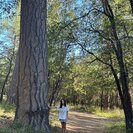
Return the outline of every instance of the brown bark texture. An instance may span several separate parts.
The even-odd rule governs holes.
[[[21,0],[21,17],[20,38],[19,54],[18,75],[17,96],[17,106],[15,118],[26,125],[31,125],[34,129],[39,130],[43,130],[48,133],[50,132],[48,117],[48,107],[47,103],[48,85],[48,70],[47,66],[48,62],[47,51],[47,43],[46,30],[47,6],[46,8],[47,1],[45,0]]]

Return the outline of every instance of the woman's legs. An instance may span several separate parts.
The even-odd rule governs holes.
[[[62,126],[62,133],[65,133],[66,129],[66,123],[65,122],[61,122]]]

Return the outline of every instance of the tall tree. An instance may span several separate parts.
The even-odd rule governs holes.
[[[110,5],[108,1],[107,0],[103,0],[104,10],[108,17],[111,25],[111,30],[115,43],[112,43],[113,46],[112,46],[116,55],[116,60],[117,58],[120,74],[120,81],[116,78],[115,79],[117,80],[118,89],[121,100],[123,107],[124,113],[125,113],[126,129],[128,130],[130,130],[128,129],[133,130],[133,123],[132,118],[133,120],[132,110],[132,106],[131,99],[129,91],[128,78],[127,72],[124,60],[124,56],[121,42],[118,36],[116,26],[114,15],[114,14]],[[117,75],[113,73],[115,78],[116,76],[118,76]],[[112,68],[112,72],[114,72],[113,68],[111,67]],[[118,84],[119,82],[119,85]]]
[[[93,10],[90,11],[94,14],[92,14],[85,18],[89,19],[89,23],[84,19],[82,26],[81,24],[77,35],[79,35],[77,44],[79,44],[83,49],[85,48],[88,50],[84,50],[87,52],[95,58],[94,61],[97,60],[101,61],[101,62],[110,67],[114,77],[117,87],[121,100],[123,107],[123,108],[125,115],[126,128],[132,130],[132,121],[132,106],[130,92],[129,88],[128,73],[125,59],[126,55],[124,50],[125,44],[126,44],[130,41],[129,37],[130,33],[126,32],[126,38],[128,38],[128,42],[124,42],[124,46],[123,44],[123,40],[122,40],[125,29],[121,31],[122,26],[119,22],[125,22],[128,18],[129,21],[130,17],[126,14],[123,14],[123,8],[121,8],[118,4],[118,9],[112,8],[109,3],[108,0],[102,0],[104,11],[102,8],[100,2],[98,6],[98,4],[99,0],[95,5],[95,6]],[[106,55],[106,60],[108,56],[109,60],[105,61],[103,57],[101,58],[98,54],[101,48],[99,46],[100,38],[97,37],[97,33],[102,38],[103,48],[110,50]],[[106,27],[105,32],[103,29],[101,24],[105,21],[98,21],[104,18],[104,16],[100,17],[99,14],[104,14],[107,18],[105,23]],[[82,31],[81,30],[81,29],[84,25],[84,23],[86,28]],[[121,19],[121,21],[120,21],[121,15],[125,19]],[[82,33],[83,31],[87,32],[83,34],[82,38]],[[110,2],[112,5],[116,2]],[[91,39],[94,34],[93,40],[89,40]],[[90,16],[95,16],[91,20],[92,17]],[[89,35],[91,35],[89,39],[88,38]],[[119,78],[118,76],[118,72],[120,76]],[[99,19],[96,21],[97,17]],[[87,38],[85,42],[85,37]],[[114,12],[115,9],[115,14]],[[88,36],[87,34],[88,31]],[[108,35],[109,32],[109,37]]]
[[[17,106],[16,110],[15,119],[27,125],[31,125],[34,129],[39,130],[43,130],[49,133],[50,131],[48,117],[47,95],[48,91],[48,78],[47,80],[48,75],[47,60],[48,60],[47,53],[47,43],[46,30],[47,6],[47,1],[45,0],[31,0],[33,1],[22,0],[21,3],[21,7],[20,36],[19,57],[18,77],[17,94]]]

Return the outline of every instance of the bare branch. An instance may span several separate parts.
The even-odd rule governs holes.
[[[97,60],[108,66],[110,66],[110,64],[106,62],[105,62],[101,59],[97,57],[94,53],[86,49],[83,45],[78,42],[77,42],[79,46],[81,46],[82,49],[86,51],[86,52],[96,58],[94,59]]]

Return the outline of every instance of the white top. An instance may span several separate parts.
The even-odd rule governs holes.
[[[61,109],[59,105],[57,108],[59,112],[59,117],[58,115],[59,119],[67,119],[67,114],[69,110],[70,109],[66,106],[67,107],[63,106],[62,107]]]

